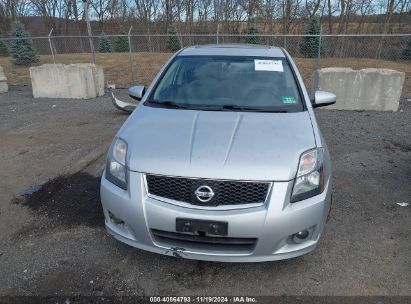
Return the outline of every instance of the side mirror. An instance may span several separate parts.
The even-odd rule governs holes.
[[[336,95],[332,93],[323,91],[315,91],[315,94],[314,99],[312,102],[312,104],[313,108],[314,108],[331,105],[336,103]]]
[[[139,100],[141,100],[144,95],[145,91],[145,87],[143,86],[134,86],[129,88],[129,96],[134,99]]]

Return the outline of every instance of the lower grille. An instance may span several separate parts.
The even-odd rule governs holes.
[[[255,204],[261,204],[265,202],[270,184],[269,182],[254,182],[232,181],[219,180],[199,179],[174,177],[146,174],[146,178],[149,194],[164,198],[187,203],[194,205],[207,206],[232,205]],[[201,200],[196,196],[195,191],[203,186],[211,188],[214,194],[212,198],[206,202]]]
[[[178,233],[152,229],[151,231],[154,238],[157,242],[169,246],[187,248],[200,250],[219,251],[248,252],[252,252],[257,242],[257,238],[242,238],[220,237],[201,236],[182,233]]]

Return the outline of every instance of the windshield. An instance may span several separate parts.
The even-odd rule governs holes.
[[[239,57],[226,56],[179,56],[171,63],[152,93],[146,104],[150,106],[160,106],[190,109],[243,111],[295,112],[303,110],[297,85],[290,67],[285,58]]]

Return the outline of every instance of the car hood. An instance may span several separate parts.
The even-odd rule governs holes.
[[[128,142],[128,152],[127,161],[130,170],[147,173],[166,175],[221,179],[287,181],[295,177],[300,155],[305,151],[315,147],[315,140],[310,118],[308,112],[288,113],[270,113],[215,111],[202,111],[156,108],[144,106],[139,106],[118,133],[118,136]]]

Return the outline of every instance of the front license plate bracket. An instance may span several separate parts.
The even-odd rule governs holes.
[[[180,218],[176,218],[176,231],[186,233],[203,236],[207,235],[222,236],[227,236],[228,232],[228,223],[226,222],[215,221],[203,220],[194,219]]]

